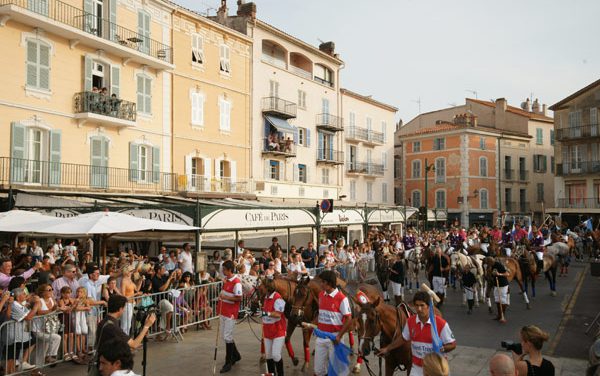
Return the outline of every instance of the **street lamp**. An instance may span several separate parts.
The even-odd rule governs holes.
[[[425,160],[425,198],[424,202],[425,210],[425,231],[427,231],[428,227],[427,225],[428,221],[428,173],[431,171],[435,171],[435,167],[433,163],[430,165],[428,165],[427,157]]]

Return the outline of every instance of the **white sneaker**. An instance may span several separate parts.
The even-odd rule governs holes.
[[[20,366],[20,370],[24,371],[29,370],[36,368],[36,366],[34,365],[28,364],[30,363],[23,361]]]

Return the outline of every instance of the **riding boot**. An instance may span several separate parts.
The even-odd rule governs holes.
[[[277,372],[277,376],[284,376],[284,366],[283,361],[282,359],[275,363]]]
[[[468,301],[467,299],[468,307],[468,314],[472,314],[474,304],[474,300],[473,299],[469,299]]]
[[[221,367],[220,373],[225,373],[230,371],[232,367],[231,357],[232,351],[232,344],[230,343],[226,343],[226,350],[225,363],[222,368]]]
[[[395,305],[398,306],[402,303],[402,296],[394,296],[395,301]]]
[[[438,304],[437,305],[438,310],[440,308],[441,308],[444,302],[444,296],[445,298],[444,294],[436,293],[436,294],[440,300]]]
[[[267,359],[267,365],[268,373],[272,375],[276,374],[275,373],[275,363],[273,359]]]
[[[235,344],[235,342],[232,342],[232,351],[231,355],[232,365],[241,360],[241,356]]]

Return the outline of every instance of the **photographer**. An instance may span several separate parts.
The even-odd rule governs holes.
[[[541,350],[544,342],[549,339],[549,335],[536,326],[531,325],[522,327],[520,333],[522,354],[517,354],[513,349],[513,359],[519,375],[534,376],[554,376],[555,372],[553,364],[549,360],[542,358]],[[527,355],[529,359],[523,360]]]
[[[112,339],[105,342],[99,349],[99,369],[102,376],[137,376],[132,370],[134,364],[133,355],[129,346],[124,342],[116,339]]]

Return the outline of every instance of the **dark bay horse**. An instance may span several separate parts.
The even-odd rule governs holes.
[[[516,281],[523,295],[524,300],[528,309],[531,309],[530,302],[527,293],[524,289],[523,282],[523,275],[518,261],[511,257],[496,257],[488,256],[483,261],[486,279],[486,296],[489,310],[491,313],[491,296],[493,289],[496,284],[496,280],[492,274],[492,268],[497,258],[504,266],[509,274],[508,279],[509,283],[513,280]]]

